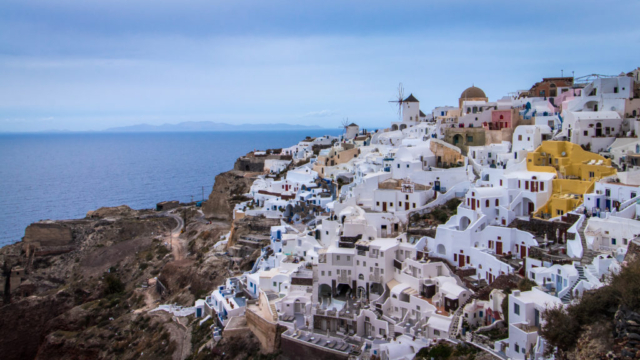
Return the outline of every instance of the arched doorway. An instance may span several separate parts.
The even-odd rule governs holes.
[[[392,125],[391,129],[392,131],[396,131],[398,130],[398,126],[394,124],[395,125]]]
[[[456,134],[453,138],[453,144],[456,145],[461,145],[463,143],[463,139],[462,135],[458,134]]]
[[[351,287],[347,284],[341,283],[337,285],[335,298],[339,300],[346,300],[346,299],[351,297],[352,291]]]
[[[598,137],[602,136],[602,124],[601,122],[597,122],[595,127],[596,129],[596,137]]]
[[[446,255],[446,249],[444,245],[443,244],[439,244],[438,246],[437,244],[436,252],[440,255]]]
[[[326,298],[331,298],[331,292],[332,294],[331,286],[327,284],[321,284],[318,289],[318,300],[321,301]]]
[[[470,222],[471,222],[469,218],[465,216],[462,216],[460,220],[460,222],[459,226],[460,230],[466,230],[470,224]]]
[[[522,216],[527,216],[533,214],[535,210],[535,205],[531,200],[527,198],[523,198],[521,212]]]
[[[377,295],[381,295],[383,293],[384,289],[381,283],[372,283],[370,286],[370,292]]]

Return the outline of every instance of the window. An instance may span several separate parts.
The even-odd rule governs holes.
[[[525,190],[528,190],[529,188],[529,181],[525,181]]]
[[[538,187],[540,187],[540,191],[544,191],[544,182],[540,182],[540,186]]]
[[[595,173],[593,172],[589,172],[589,176],[590,178],[594,178],[595,177]]]
[[[469,143],[473,142],[473,136],[471,136],[467,135],[467,142]]]
[[[434,336],[440,336],[440,332],[439,330],[435,330],[435,328],[433,332]]]
[[[376,202],[376,206],[380,206],[380,202]]]
[[[520,352],[520,348],[518,344],[516,342],[515,346],[515,350],[518,354]]]
[[[400,168],[400,164],[397,164],[397,168]]]
[[[336,258],[337,261],[341,260],[340,259],[340,255],[337,255]]]
[[[409,200],[409,195],[405,195],[405,200]]]
[[[485,207],[489,207],[490,206],[490,202],[491,201],[487,200],[485,202]]]
[[[358,259],[357,261],[357,265],[359,266],[360,265],[360,261]]]
[[[325,276],[325,271],[321,271],[321,275],[324,276]]]
[[[605,189],[605,196],[610,197],[611,195],[611,190],[609,189]]]
[[[618,87],[614,87],[614,91],[612,92],[617,93],[618,93]]]
[[[514,304],[514,312],[516,315],[520,315],[520,308],[519,304],[515,303],[517,304]]]
[[[273,287],[276,287],[277,285],[277,283],[275,282],[273,282]]]
[[[350,256],[347,256],[347,261],[350,261]]]
[[[416,208],[416,203],[413,203],[413,208]]]
[[[331,276],[331,271],[328,271],[328,276]]]
[[[495,202],[495,206],[499,206],[499,199],[496,199]]]
[[[588,136],[588,132],[586,129],[583,133],[584,136]]]
[[[611,244],[614,245],[616,245],[616,239],[614,238],[611,239]]]

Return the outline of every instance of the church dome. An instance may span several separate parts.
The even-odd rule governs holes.
[[[486,98],[486,96],[483,90],[477,87],[473,86],[472,86],[463,91],[460,97],[461,99],[480,98]]]

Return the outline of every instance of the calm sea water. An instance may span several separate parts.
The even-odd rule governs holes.
[[[24,134],[0,135],[0,246],[18,242],[24,235],[24,228],[31,223],[43,219],[62,219],[83,218],[88,211],[104,206],[116,206],[124,204],[137,209],[154,207],[157,202],[168,200],[192,201],[202,199],[202,189],[204,185],[204,198],[209,196],[216,174],[232,169],[236,158],[254,149],[277,148],[291,146],[307,136],[338,135],[340,130],[326,130],[267,132],[152,133],[138,134]]]

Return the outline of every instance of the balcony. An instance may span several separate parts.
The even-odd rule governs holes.
[[[383,281],[383,277],[380,275],[370,274],[369,277],[369,281],[372,282],[382,283]]]

